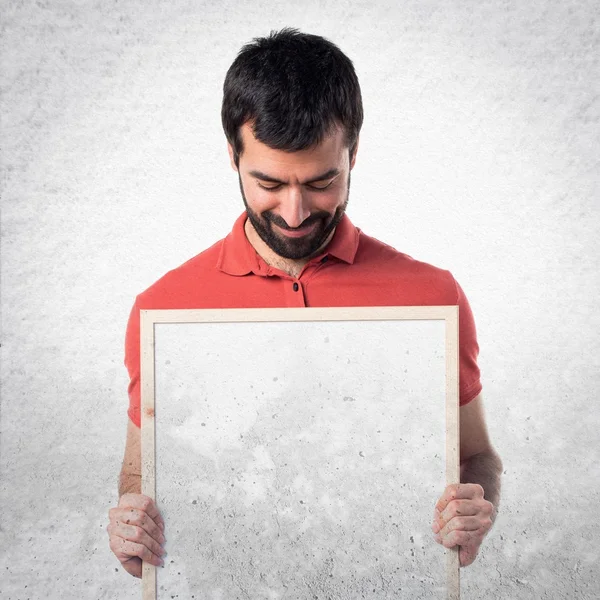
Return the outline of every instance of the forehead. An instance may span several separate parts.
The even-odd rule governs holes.
[[[347,148],[343,129],[339,127],[334,130],[332,134],[325,138],[315,147],[294,152],[273,149],[255,138],[250,123],[245,123],[240,130],[243,143],[243,151],[240,157],[240,165],[245,170],[259,169],[264,172],[274,175],[277,173],[282,174],[289,170],[298,171],[298,174],[307,175],[312,169],[320,172],[329,168],[343,168],[345,163],[349,162]]]

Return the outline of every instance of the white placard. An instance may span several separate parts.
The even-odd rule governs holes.
[[[357,320],[167,322],[154,324],[154,360],[155,498],[166,522],[166,566],[157,570],[156,590],[146,598],[252,599],[449,598],[443,549],[435,543],[430,529],[434,504],[446,485],[447,325],[444,320],[366,319]],[[145,564],[145,581],[152,579],[154,568]],[[194,311],[213,316],[215,311]]]

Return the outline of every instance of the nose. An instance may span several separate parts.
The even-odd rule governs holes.
[[[290,228],[298,228],[310,215],[310,211],[307,200],[303,197],[302,190],[299,186],[289,186],[283,199],[280,209],[280,215],[285,221]]]

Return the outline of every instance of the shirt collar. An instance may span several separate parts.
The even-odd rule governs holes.
[[[242,276],[253,272],[257,274],[266,274],[267,266],[246,237],[244,226],[247,216],[245,211],[236,219],[231,232],[224,238],[216,267],[229,275]],[[332,240],[318,258],[320,259],[328,255],[339,259],[349,264],[353,264],[358,247],[360,230],[353,225],[348,216],[344,214],[334,233]]]

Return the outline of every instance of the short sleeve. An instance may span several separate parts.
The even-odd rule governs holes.
[[[125,339],[125,357],[124,362],[129,374],[130,381],[128,386],[129,406],[127,413],[132,422],[139,428],[141,424],[140,410],[140,319],[138,302],[137,297],[129,317]]]
[[[459,404],[463,406],[475,398],[482,390],[480,371],[477,361],[479,353],[476,328],[472,311],[464,292],[458,282],[454,280],[457,296],[456,304],[459,308]]]

